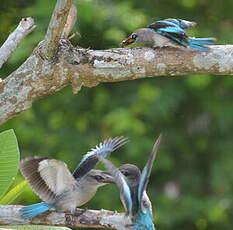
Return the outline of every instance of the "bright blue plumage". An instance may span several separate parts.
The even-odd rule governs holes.
[[[133,229],[134,230],[156,230],[156,228],[155,228],[153,223],[152,218],[149,211],[145,212],[144,212],[140,210],[137,215],[137,217],[134,222]]]
[[[183,29],[187,29],[187,28],[196,26],[196,23],[195,22],[179,19],[169,18],[162,21],[170,22],[177,25],[178,26]]]
[[[176,26],[169,26],[169,27],[157,29],[159,30],[156,32],[167,33],[184,33],[184,30]]]
[[[212,45],[214,43],[215,39],[213,38],[189,38],[189,46],[194,49],[201,51],[207,51],[209,48],[204,45]]]
[[[43,213],[51,209],[52,207],[53,209],[53,206],[49,204],[42,202],[40,203],[34,204],[27,206],[24,207],[20,209],[21,216],[25,219],[28,219],[34,217]]]

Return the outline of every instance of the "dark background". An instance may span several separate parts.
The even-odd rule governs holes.
[[[140,80],[101,84],[93,88],[83,88],[77,95],[73,95],[70,87],[34,103],[31,109],[16,117],[0,127],[0,131],[13,127],[18,137],[22,158],[34,155],[45,155],[64,160],[72,171],[83,155],[98,143],[106,138],[121,135],[128,136],[131,140],[129,144],[111,156],[111,160],[118,166],[124,163],[133,163],[142,169],[156,137],[163,131],[163,140],[153,169],[148,188],[148,192],[153,204],[156,228],[163,230],[232,230],[233,208],[232,202],[233,192],[233,160],[232,156],[233,142],[233,79],[229,76],[218,76],[198,75],[194,76],[149,78]],[[220,0],[124,0],[81,0],[76,2],[78,9],[78,21],[74,29],[82,35],[72,40],[72,44],[95,49],[104,49],[115,47],[134,30],[144,26],[156,20],[173,17],[196,21],[198,26],[188,31],[190,35],[199,37],[212,36],[218,39],[217,44],[232,44],[233,24],[232,18],[233,0]],[[0,74],[3,78],[16,69],[27,57],[39,41],[44,37],[55,2],[54,0],[1,0],[0,9],[0,40],[2,44],[9,34],[17,25],[22,17],[30,16],[34,17],[37,28],[22,43],[14,54],[1,70]],[[89,208],[123,211],[116,188],[112,185],[100,189],[94,199],[85,206]],[[13,203],[22,204],[30,204],[40,201],[29,188]],[[17,182],[23,179],[19,175]]]

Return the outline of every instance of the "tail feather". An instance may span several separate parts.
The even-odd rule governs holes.
[[[210,48],[205,46],[193,44],[192,43],[188,46],[191,48],[199,51],[208,51],[209,49]]]
[[[189,46],[194,49],[201,51],[205,51],[209,49],[209,47],[204,46],[207,45],[213,45],[216,40],[215,38],[190,38],[190,42]]]
[[[52,208],[52,206],[46,203],[42,202],[42,203],[33,204],[33,205],[26,206],[20,209],[21,216],[25,219],[29,219],[36,216],[41,214],[47,211]]]

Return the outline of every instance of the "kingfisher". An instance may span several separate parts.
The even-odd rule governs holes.
[[[123,205],[126,211],[126,215],[130,217],[132,224],[128,227],[133,230],[155,230],[155,227],[153,223],[153,217],[152,212],[151,203],[146,193],[146,188],[148,183],[152,168],[155,158],[157,152],[161,141],[162,136],[160,135],[156,141],[150,154],[147,162],[141,173],[140,169],[136,166],[131,164],[127,164],[123,165],[119,168],[116,168],[109,160],[101,158],[100,160],[104,163],[105,167],[108,169],[112,176],[115,180],[115,182],[118,187],[120,191],[120,198]]]
[[[21,216],[25,219],[31,218],[41,214],[49,210],[56,210],[62,212],[68,211],[73,214],[75,214],[76,207],[79,207],[83,205],[93,198],[98,188],[109,183],[113,183],[113,177],[107,172],[94,169],[99,160],[98,156],[105,158],[112,152],[124,145],[127,141],[127,138],[121,137],[117,137],[108,139],[98,145],[86,154],[83,157],[79,165],[76,169],[73,174],[68,169],[66,164],[62,161],[41,156],[28,157],[22,160],[20,164],[20,169],[22,174],[29,183],[32,189],[43,201],[43,202],[26,206],[20,209]]]
[[[130,35],[126,40],[123,40],[121,44],[123,47],[134,43],[145,44],[154,47],[184,47],[199,51],[205,51],[209,50],[208,45],[213,45],[216,39],[212,37],[204,38],[199,38],[191,37],[186,33],[185,29],[196,26],[196,22],[189,21],[181,19],[168,18],[168,19],[161,20],[154,22],[146,27],[147,28],[142,28],[137,30]]]

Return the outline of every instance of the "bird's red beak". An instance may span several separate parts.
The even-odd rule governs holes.
[[[103,178],[99,181],[103,183],[108,183],[115,184],[115,180],[112,176],[108,171],[104,171],[106,172],[103,172],[102,176],[103,174]]]
[[[135,42],[135,39],[134,39],[130,37],[130,38],[127,39],[122,41],[121,46],[123,47],[131,44]]]

